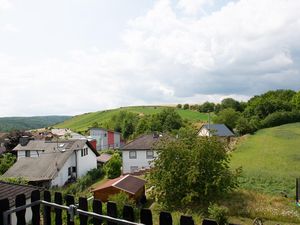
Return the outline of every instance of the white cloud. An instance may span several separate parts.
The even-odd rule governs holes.
[[[11,8],[12,6],[12,4],[10,0],[0,0],[0,12],[2,10],[6,10]]]
[[[193,15],[199,12],[200,10],[202,13],[206,13],[205,12],[202,8],[203,6],[208,5],[213,5],[214,1],[215,0],[179,0],[177,6],[178,8],[183,10],[186,14],[191,14]]]
[[[5,32],[12,32],[14,33],[19,32],[19,29],[15,26],[12,24],[7,24],[3,25],[1,28],[0,26],[0,31]]]
[[[299,41],[300,27],[300,22],[298,14],[300,7],[300,1],[270,0],[242,0],[228,4],[218,11],[200,18],[181,15],[173,8],[181,5],[185,11],[196,2],[180,0],[174,7],[169,0],[162,0],[157,2],[147,14],[130,21],[127,29],[122,36],[124,44],[123,49],[106,52],[101,52],[97,47],[92,46],[86,50],[79,49],[72,51],[63,59],[57,58],[26,63],[17,58],[10,58],[6,55],[0,55],[0,81],[2,85],[0,91],[0,105],[7,105],[1,111],[1,115],[64,114],[74,114],[127,105],[181,103],[187,102],[196,103],[207,101],[219,101],[226,97],[233,97],[244,101],[251,95],[261,93],[270,89],[283,88],[300,89],[300,45]],[[210,3],[205,1],[198,1],[196,8]]]

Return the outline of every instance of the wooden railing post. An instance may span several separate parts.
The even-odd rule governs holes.
[[[86,211],[88,211],[88,203],[86,198],[84,198],[80,197],[79,200],[79,209]],[[87,225],[88,217],[88,216],[83,215],[79,215],[80,223],[80,225]]]
[[[218,224],[215,220],[209,219],[203,219],[202,224],[203,225],[218,225]]]
[[[140,214],[140,221],[142,224],[149,225],[153,225],[153,220],[152,213],[150,209],[141,209]]]
[[[25,216],[26,212],[26,209],[16,212],[17,221],[17,225],[26,225],[26,220]],[[16,198],[15,204],[16,208],[22,206],[26,205],[26,198],[25,194],[19,194],[21,195],[17,195]]]
[[[66,199],[66,204],[67,206],[74,205],[75,203],[75,201],[74,196],[70,195],[66,195],[65,201]],[[75,224],[74,221],[71,221],[71,218],[69,213],[67,211],[67,225],[73,225]]]
[[[50,225],[51,223],[51,207],[49,206],[44,205],[43,221],[43,224],[46,225]],[[48,190],[44,191],[44,201],[51,202],[51,194]]]
[[[133,207],[126,205],[123,207],[123,219],[129,221],[134,222],[135,220],[134,215],[134,211]]]
[[[159,219],[159,224],[162,225],[172,225],[172,217],[170,213],[168,212],[160,212]]]
[[[33,206],[31,207],[32,213],[32,225],[40,225],[40,204],[39,204],[35,206]],[[31,201],[32,203],[40,200],[40,191],[38,190],[34,190],[33,192],[32,190],[31,197]]]
[[[107,202],[107,215],[112,217],[116,218],[118,217],[117,212],[117,208],[116,203],[112,202],[108,201],[110,202]],[[107,220],[107,225],[117,225],[117,223],[112,222],[108,221]]]
[[[62,209],[56,208],[55,209],[55,223],[56,225],[60,225],[64,224],[62,222]],[[54,198],[54,202],[57,204],[62,205],[63,203],[63,198],[61,193],[59,192],[55,192]]]
[[[94,198],[93,203],[93,212],[98,214],[102,214],[102,202],[99,200],[95,200]],[[102,223],[102,219],[93,218],[93,225],[101,225]]]
[[[9,202],[8,198],[4,198],[6,199],[1,199],[0,202],[0,225],[3,225],[4,221],[3,214],[5,211],[9,210],[10,206],[9,208]],[[8,224],[10,223],[10,218],[7,219],[9,219],[9,223]]]
[[[186,216],[182,215],[180,218],[180,225],[194,225],[195,224],[193,218],[190,216]]]

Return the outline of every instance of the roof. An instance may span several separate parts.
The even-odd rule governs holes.
[[[135,194],[145,185],[146,181],[137,177],[133,176],[128,174],[129,175],[119,177],[115,179],[111,180],[108,181],[101,185],[100,185],[93,190],[93,192],[109,187],[114,187],[123,191],[127,192],[131,194]]]
[[[101,163],[105,163],[109,161],[111,159],[112,155],[106,153],[102,153],[101,155],[97,157],[97,161]]]
[[[125,150],[148,150],[153,149],[153,148],[158,141],[162,139],[162,136],[156,136],[152,134],[145,134],[147,135],[143,135],[132,141],[127,144],[120,149]]]
[[[3,174],[3,177],[23,177],[30,181],[34,181],[51,180],[57,176],[57,174],[71,155],[72,155],[75,150],[79,150],[83,148],[87,144],[98,157],[99,153],[93,148],[90,143],[85,140],[72,140],[60,142],[45,141],[37,140],[32,140],[25,146],[17,145],[14,149],[14,151],[27,150],[33,151],[36,150],[44,150],[43,154],[39,157],[26,157],[18,159],[16,163]]]
[[[15,199],[17,195],[21,194],[25,194],[26,199],[30,198],[31,196],[32,191],[40,189],[38,188],[33,186],[25,185],[13,184],[1,181],[0,182],[0,199],[8,198],[9,200],[10,207],[14,206],[15,204]]]
[[[208,128],[208,124],[203,125],[200,129],[201,130],[203,128],[209,129],[212,133],[213,136],[217,136],[224,137],[234,136],[234,133],[230,130],[229,129],[226,125],[222,124],[210,124]]]

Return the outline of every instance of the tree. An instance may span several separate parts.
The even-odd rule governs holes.
[[[199,108],[199,112],[207,113],[208,112],[213,112],[215,107],[215,104],[210,102],[204,102]]]
[[[122,161],[120,155],[118,153],[114,153],[109,161],[104,166],[104,170],[106,174],[106,176],[110,179],[112,179],[120,176],[121,175],[121,171]]]
[[[176,108],[177,107],[179,109],[183,108],[182,107],[182,104],[177,104]]]
[[[240,102],[239,102],[232,98],[226,98],[222,100],[221,103],[221,110],[224,109],[231,108],[235,110],[236,111],[242,111],[242,106],[241,108]]]
[[[178,207],[196,202],[204,205],[217,199],[236,187],[237,181],[238,171],[232,173],[229,169],[229,156],[225,150],[225,146],[214,138],[188,138],[184,135],[185,138],[171,139],[164,139],[157,146],[158,157],[153,160],[153,168],[147,176],[150,185],[153,186],[153,194],[157,201],[168,208]]]
[[[8,152],[9,151],[10,151],[16,147],[19,143],[19,141],[22,136],[26,136],[30,137],[33,135],[29,132],[22,131],[18,130],[17,130],[10,132],[7,138],[9,140],[5,142],[5,146]]]
[[[0,158],[0,175],[4,174],[15,162],[16,161],[16,157],[12,154],[10,153],[7,153],[3,154]]]
[[[221,110],[217,116],[217,117],[213,119],[215,123],[227,124],[225,125],[232,129],[235,128],[237,122],[240,117],[240,112],[235,111],[233,108],[227,108],[222,110]]]
[[[184,104],[183,109],[185,110],[189,109],[189,104]]]
[[[300,91],[296,93],[293,97],[291,101],[294,109],[299,110],[300,110]]]

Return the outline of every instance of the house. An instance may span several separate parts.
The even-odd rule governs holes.
[[[111,158],[112,156],[111,154],[103,153],[101,155],[97,157],[97,164],[101,166],[102,166],[108,162]]]
[[[33,140],[24,137],[20,139],[20,143],[12,150],[17,152],[17,162],[7,171],[3,175],[3,177],[22,177],[28,180],[32,184],[48,187],[53,186],[63,186],[68,181],[73,180],[82,176],[92,169],[97,168],[97,159],[98,153],[87,140],[73,140],[55,141]]]
[[[111,148],[116,149],[121,147],[121,136],[119,132],[112,131],[102,128],[91,128],[90,131],[90,136],[94,139],[96,139],[97,145],[96,143],[97,149],[98,150],[109,149]]]
[[[129,197],[133,199],[137,202],[138,202],[143,198],[145,197],[145,185],[146,181],[128,174],[129,175],[119,177],[108,181],[98,186],[94,189],[92,191],[95,199],[99,199],[103,202],[107,202],[110,195],[119,194],[117,193],[123,192],[129,195]]]
[[[122,152],[122,169],[123,174],[132,173],[134,173],[143,170],[150,169],[150,165],[152,160],[156,157],[155,145],[162,137],[162,135],[151,134],[147,134],[141,136],[134,140],[130,142],[121,148]]]
[[[222,124],[204,124],[200,129],[198,133],[199,136],[212,136],[223,137],[225,138],[234,136],[234,134],[226,125]]]
[[[31,195],[32,191],[37,190],[38,190],[38,188],[33,186],[25,185],[13,184],[1,181],[0,182],[0,199],[8,198],[9,202],[10,209],[14,209],[15,207],[15,199],[17,195],[21,194],[25,194],[26,201],[26,205],[27,204],[31,203]],[[32,217],[32,213],[31,208],[27,208],[26,211],[25,218],[26,216],[26,224],[30,224],[30,221]],[[10,224],[12,225],[16,225],[17,223],[16,215],[14,212],[11,216],[11,219]]]

